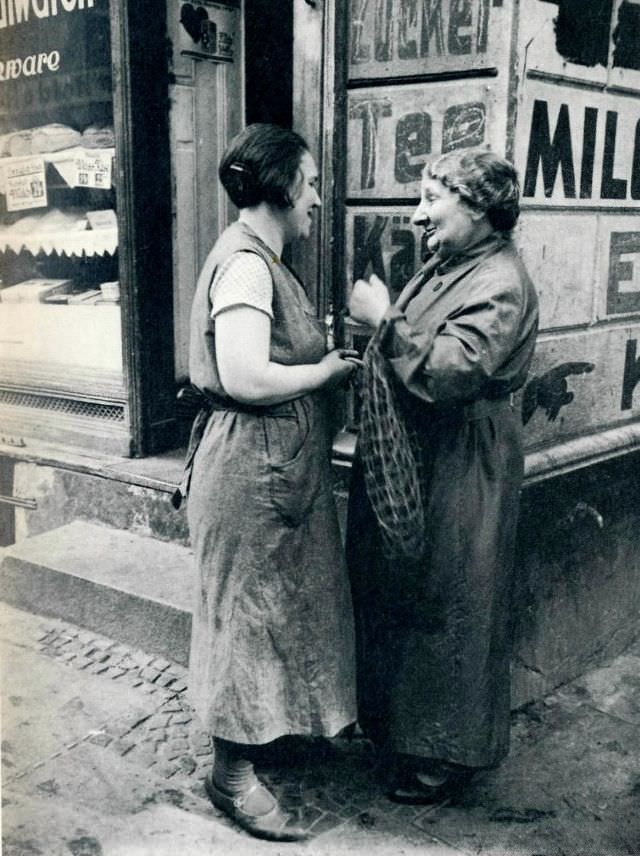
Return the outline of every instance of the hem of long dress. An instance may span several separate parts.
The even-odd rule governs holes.
[[[262,745],[270,743],[282,737],[291,736],[318,737],[334,738],[343,730],[356,722],[355,714],[353,717],[336,720],[313,727],[278,727],[251,733],[230,729],[228,721],[224,723],[219,720],[207,719],[204,723],[204,730],[210,734],[227,741],[249,745]],[[199,723],[203,726],[203,721],[197,717]]]
[[[409,755],[419,758],[444,761],[448,763],[479,769],[491,769],[497,767],[509,754],[509,747],[491,753],[452,751],[451,747],[443,744],[422,742],[418,743],[409,739],[391,738],[389,742],[392,750],[397,753]]]

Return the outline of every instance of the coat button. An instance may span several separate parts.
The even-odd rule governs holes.
[[[433,291],[435,292],[439,290],[442,287],[443,283],[444,282],[440,281],[436,283],[435,283],[433,287]]]

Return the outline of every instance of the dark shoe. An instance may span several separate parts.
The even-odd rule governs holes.
[[[398,803],[417,805],[427,805],[442,802],[449,800],[459,795],[470,781],[473,775],[473,770],[463,769],[444,773],[441,781],[436,784],[430,784],[423,780],[418,772],[414,772],[409,776],[388,795],[391,800]]]
[[[242,828],[255,837],[271,841],[288,842],[305,840],[309,837],[309,833],[301,827],[291,822],[292,817],[281,809],[277,800],[258,779],[245,791],[239,795],[233,796],[222,791],[215,785],[210,776],[205,778],[205,789],[214,806],[223,811]],[[252,796],[257,794],[260,789],[260,796],[266,797],[272,801],[272,807],[265,813],[255,815],[243,809]]]

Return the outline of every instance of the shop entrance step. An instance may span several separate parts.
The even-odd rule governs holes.
[[[26,538],[3,550],[0,572],[0,599],[16,607],[34,613],[63,619],[114,639],[184,665],[188,664],[194,572],[191,551],[185,547],[134,533],[78,520],[51,530]]]

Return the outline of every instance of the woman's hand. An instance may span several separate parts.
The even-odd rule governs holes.
[[[354,283],[349,302],[349,312],[354,321],[368,324],[371,328],[376,328],[380,323],[391,302],[388,290],[384,282],[373,273],[368,281],[360,279]]]
[[[362,363],[358,358],[357,352],[344,349],[337,349],[331,351],[324,356],[320,364],[325,372],[327,379],[324,386],[337,386],[342,382],[347,380]]]

